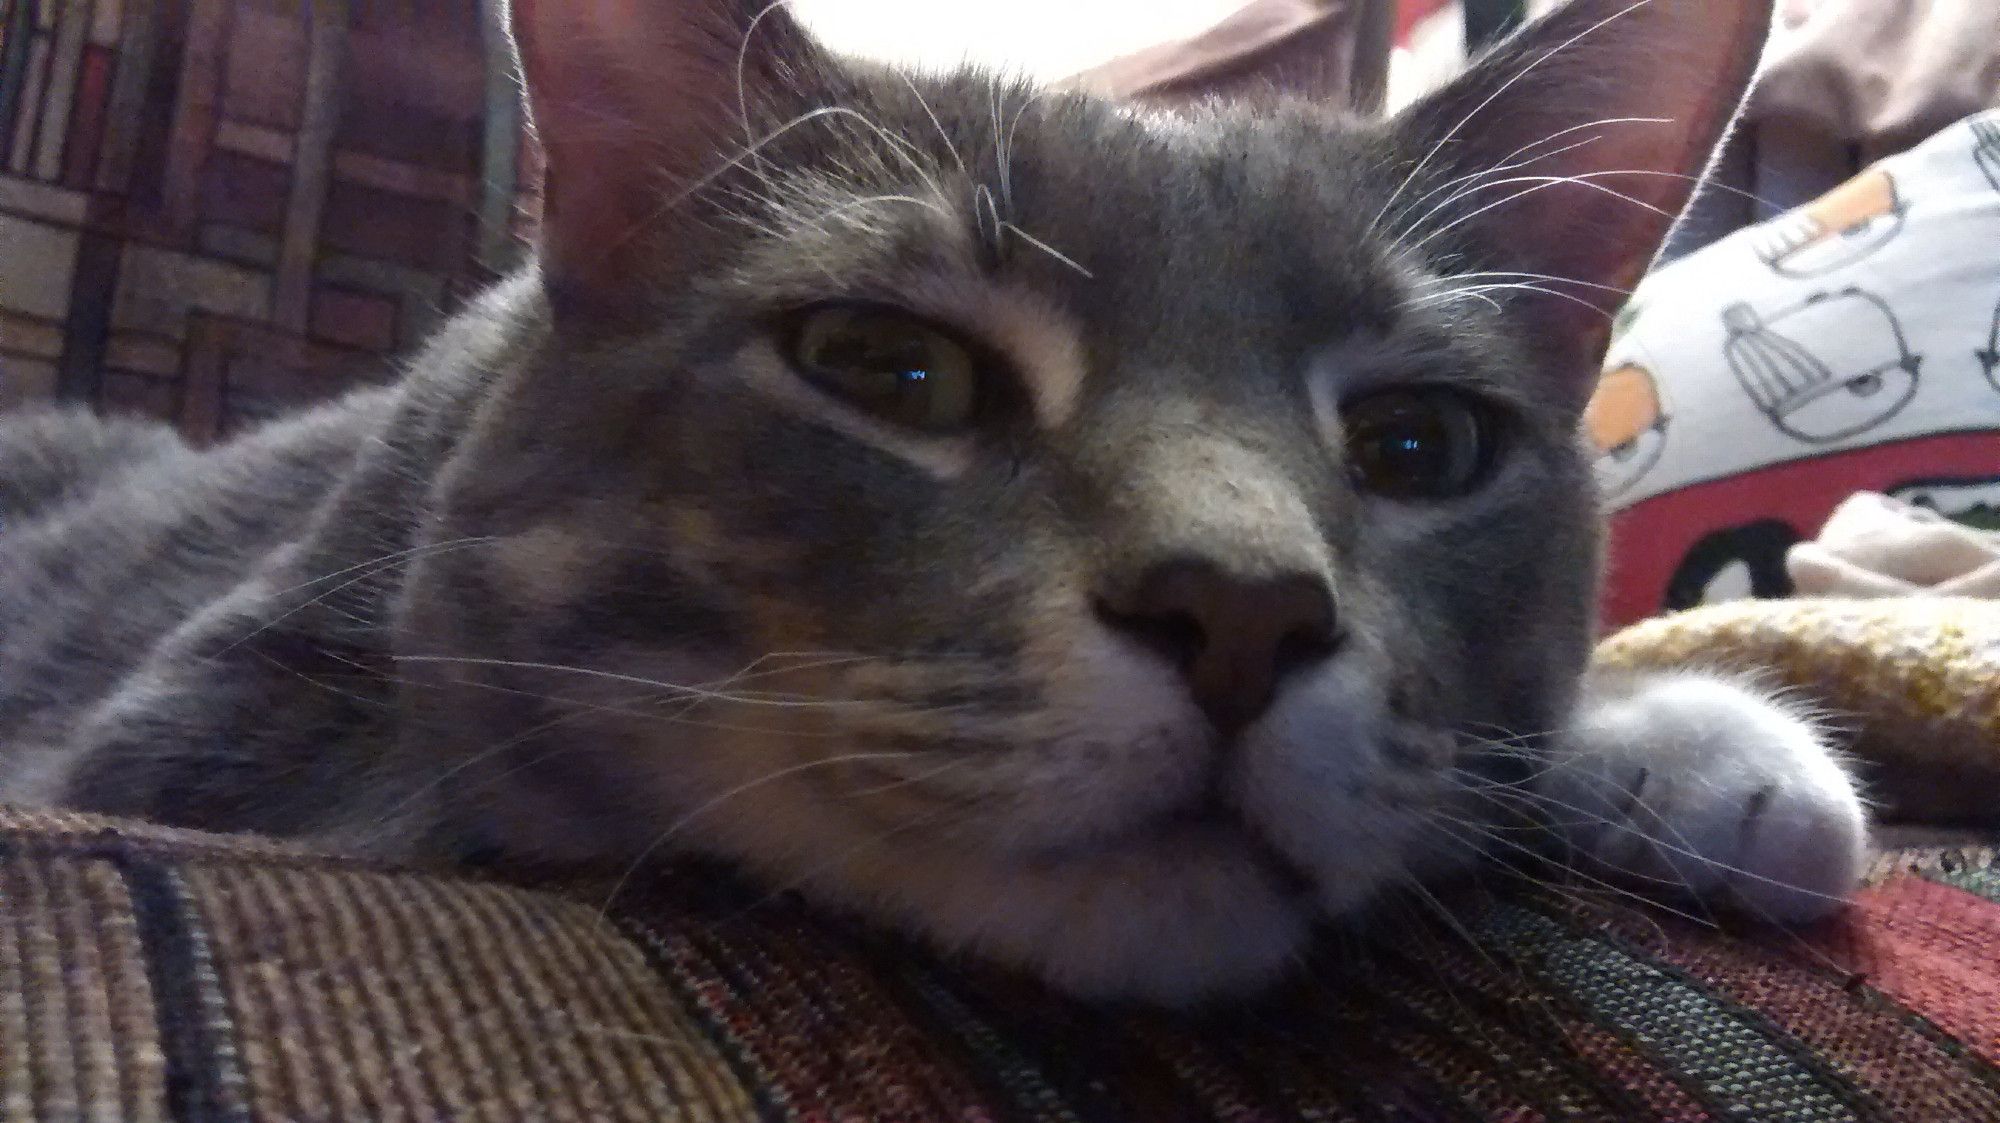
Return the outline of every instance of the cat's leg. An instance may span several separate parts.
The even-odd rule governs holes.
[[[1586,684],[1576,717],[1535,782],[1570,856],[1641,885],[1656,884],[1663,895],[1691,894],[1734,905],[1755,916],[1784,921],[1808,920],[1833,910],[1857,884],[1868,857],[1868,819],[1856,783],[1821,729],[1807,714],[1740,679],[1700,671],[1593,675]]]

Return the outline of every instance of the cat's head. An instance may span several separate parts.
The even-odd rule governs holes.
[[[498,302],[537,317],[438,488],[438,536],[497,539],[425,561],[413,586],[404,653],[455,658],[409,697],[468,806],[515,848],[616,856],[696,848],[1085,991],[1183,1000],[1271,979],[1317,920],[1465,853],[1540,735],[1563,722],[1591,642],[1600,532],[1579,423],[1618,298],[1643,271],[1740,101],[1769,15],[1762,0],[1576,0],[1392,122],[1359,124],[1306,95],[1144,110],[968,73],[922,76],[832,57],[779,7],[741,0],[515,0],[513,15],[549,169],[541,264]]]

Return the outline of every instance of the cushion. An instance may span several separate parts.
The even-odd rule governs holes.
[[[1080,1005],[1017,977],[955,962],[692,867],[635,880],[614,893],[602,879],[526,886],[392,870],[268,845],[82,818],[0,813],[0,1099],[8,1118],[154,1120],[1337,1120],[2000,1119],[2000,868],[1991,849],[1912,850],[1889,855],[1849,916],[1800,934],[1740,933],[1700,915],[1639,911],[1579,884],[1454,900],[1449,926],[1411,915],[1394,942],[1329,944],[1304,965],[1298,983],[1258,1005],[1200,1016]]]
[[[1733,602],[1650,619],[1605,640],[1596,653],[1600,665],[1619,669],[1664,670],[1706,665],[1747,671],[1816,707],[1851,735],[1846,748],[1862,762],[1878,811],[1891,817],[2000,826],[2000,628],[2000,600],[1935,596],[1859,600],[1839,598]]]
[[[2000,515],[2000,251],[2000,110],[1965,120],[1910,151],[1883,161],[1811,205],[1738,232],[1653,272],[1621,316],[1587,425],[1601,450],[1600,475],[1616,511],[1605,615],[1613,627],[1668,609],[1742,596],[1781,596],[1791,591],[1783,560],[1790,545],[1813,535],[1840,502],[1857,491],[1878,491],[1978,523]]]
[[[259,0],[0,1],[0,336],[0,407],[50,396],[174,422],[192,439],[207,442],[266,416],[391,374],[392,357],[410,348],[466,292],[513,265],[518,255],[516,186],[527,178],[516,83],[505,58],[489,55],[480,4],[274,4]]]

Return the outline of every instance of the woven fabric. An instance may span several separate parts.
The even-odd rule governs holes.
[[[522,130],[517,82],[486,3],[259,0],[0,0],[0,319],[0,407],[54,398],[173,422],[195,442],[224,438],[263,418],[393,374],[393,356],[405,353],[463,298],[519,260],[522,194],[539,172]]]
[[[1639,623],[1611,637],[1599,647],[1598,662],[1611,667],[1665,669],[1706,665],[1750,669],[1799,693],[1853,732],[1852,750],[1866,762],[1874,793],[1893,813],[1924,820],[2000,824],[2000,644],[2000,601],[1968,598],[1914,597],[1873,600],[1735,601]]]
[[[1991,850],[1907,851],[1886,859],[1850,914],[1802,934],[1719,930],[1713,923],[1542,888],[1451,899],[1452,926],[1397,925],[1394,943],[1330,942],[1282,993],[1252,1006],[1197,1016],[1078,1005],[1011,974],[942,960],[908,944],[693,867],[627,883],[555,878],[532,887],[397,871],[275,846],[78,818],[0,812],[0,1117],[9,1120],[669,1120],[908,1121],[1689,1120],[2000,1120],[2000,869]]]

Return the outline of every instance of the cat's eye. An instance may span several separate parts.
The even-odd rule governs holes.
[[[1440,387],[1378,392],[1352,401],[1341,410],[1349,473],[1359,487],[1376,494],[1402,500],[1433,500],[1457,497],[1475,488],[1493,459],[1494,430],[1492,415],[1477,399]]]
[[[973,417],[980,398],[979,367],[970,350],[946,333],[918,318],[892,310],[862,306],[829,306],[807,311],[797,322],[791,345],[791,359],[802,376],[820,389],[886,421],[922,431],[937,432],[964,427]]]

